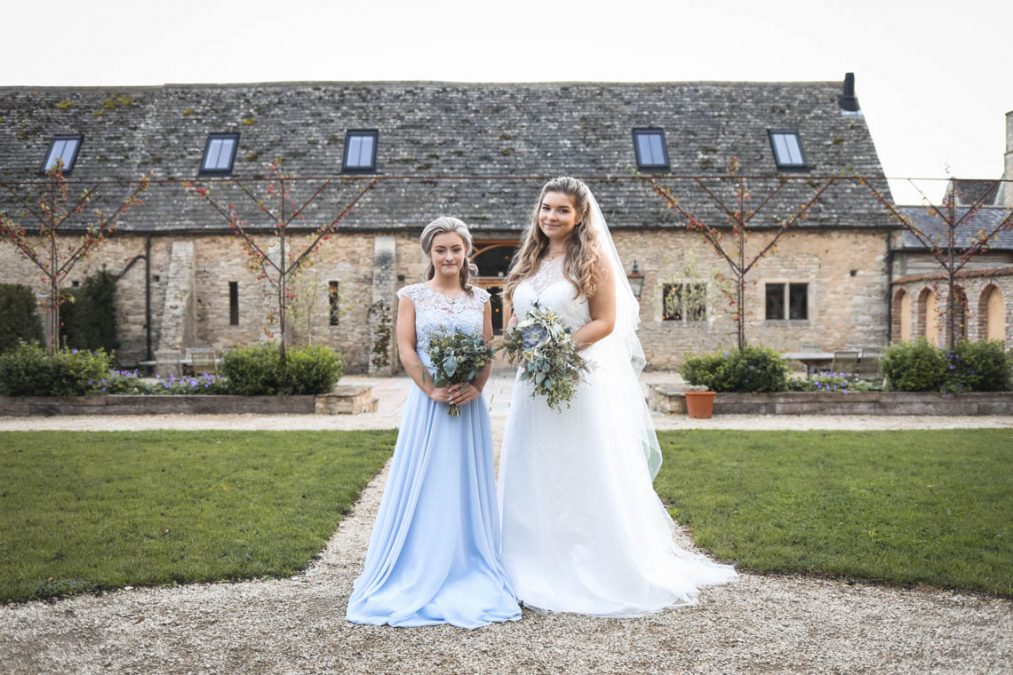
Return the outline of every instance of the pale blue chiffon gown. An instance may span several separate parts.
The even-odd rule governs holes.
[[[389,475],[362,572],[355,584],[347,608],[347,619],[355,623],[415,626],[446,623],[465,628],[476,628],[494,622],[520,619],[520,609],[502,562],[500,526],[494,482],[491,424],[483,397],[461,407],[460,417],[449,416],[447,404],[437,403],[413,384],[407,399]],[[482,333],[484,305],[489,294],[480,288],[451,299],[421,283],[402,288],[397,295],[411,299],[416,313],[417,353],[426,366],[431,366],[426,353],[429,334],[436,330],[455,330]]]

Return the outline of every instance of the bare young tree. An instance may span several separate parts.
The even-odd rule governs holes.
[[[728,225],[724,228],[706,223],[704,219],[685,207],[673,189],[663,185],[657,177],[650,175],[640,175],[641,179],[649,183],[670,208],[683,218],[689,231],[700,233],[715,252],[727,263],[735,296],[730,299],[736,328],[738,349],[742,350],[746,345],[744,309],[746,277],[759,261],[775,250],[778,242],[791,228],[806,219],[811,210],[821,197],[837,180],[836,175],[817,182],[815,192],[798,208],[782,219],[775,228],[766,228],[770,238],[754,256],[747,253],[747,242],[751,228],[750,223],[782,190],[788,182],[787,178],[779,176],[775,187],[753,208],[748,207],[752,197],[748,179],[739,173],[740,163],[733,157],[723,180],[734,185],[734,201],[730,205],[717,192],[702,176],[689,179],[724,213]]]
[[[118,221],[128,210],[144,204],[140,197],[149,187],[149,178],[143,177],[136,181],[95,181],[79,194],[71,194],[71,185],[64,175],[62,160],[58,160],[42,181],[15,181],[0,179],[0,187],[10,195],[17,206],[15,213],[0,213],[0,237],[11,242],[20,255],[31,261],[41,272],[43,282],[48,286],[49,296],[46,306],[48,342],[47,351],[52,354],[60,349],[60,305],[62,285],[76,265],[100,247],[117,228]],[[124,196],[102,194],[122,191]],[[94,206],[99,201],[109,208]]]
[[[989,243],[993,241],[1003,232],[1013,229],[1013,209],[1007,209],[1007,213],[985,229],[976,223],[975,215],[983,208],[984,202],[994,191],[984,189],[974,203],[966,207],[958,206],[955,186],[944,196],[942,205],[932,205],[929,200],[912,180],[911,184],[921,193],[930,214],[942,225],[941,232],[930,232],[903,213],[875,187],[863,178],[858,178],[859,183],[867,187],[875,199],[891,216],[927,250],[942,269],[946,279],[947,295],[945,314],[947,329],[947,345],[950,352],[956,349],[957,337],[962,331],[958,330],[958,320],[963,322],[966,303],[958,291],[957,280],[960,272],[975,256],[987,252]]]
[[[258,272],[258,279],[267,281],[275,290],[279,337],[280,359],[285,362],[288,308],[295,297],[290,287],[292,280],[309,260],[310,256],[329,238],[364,195],[376,185],[380,178],[373,177],[331,218],[314,230],[309,244],[300,249],[293,248],[290,231],[292,224],[305,222],[305,212],[310,205],[318,201],[324,192],[333,185],[335,179],[324,179],[313,189],[308,197],[297,204],[293,198],[291,186],[300,179],[283,172],[278,161],[269,162],[271,176],[260,195],[243,180],[233,178],[222,181],[225,185],[235,186],[252,203],[254,211],[263,221],[259,226],[241,216],[235,202],[223,202],[214,196],[215,185],[210,182],[187,182],[184,187],[199,196],[222,216],[232,232],[239,237],[248,256],[252,268]],[[256,237],[263,234],[271,235],[278,244],[278,255],[273,255],[258,243]]]

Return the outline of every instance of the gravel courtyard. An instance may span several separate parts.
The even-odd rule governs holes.
[[[902,589],[798,577],[743,574],[734,584],[703,589],[700,605],[636,619],[601,619],[525,612],[521,621],[468,631],[445,626],[414,629],[356,626],[343,621],[345,604],[360,567],[386,476],[386,470],[375,478],[308,571],[289,579],[125,590],[52,602],[34,602],[0,607],[0,665],[9,673],[91,672],[435,672],[771,672],[1010,672],[1013,662],[1013,601],[928,589]],[[0,430],[185,428],[189,429],[386,428],[396,425],[406,381],[394,379],[376,382],[382,405],[377,413],[352,417],[171,416],[135,418],[0,418]],[[658,428],[939,428],[981,426],[1013,428],[1011,418],[784,418],[737,416],[698,421],[658,416]],[[501,433],[510,387],[509,379],[497,378],[488,392],[497,436]],[[681,546],[692,546],[683,531],[673,531]]]

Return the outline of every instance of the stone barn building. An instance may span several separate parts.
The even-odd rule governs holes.
[[[396,288],[420,280],[425,264],[417,243],[421,228],[438,215],[457,215],[474,228],[481,285],[493,293],[497,330],[511,311],[500,295],[505,274],[544,180],[563,173],[583,178],[597,195],[629,273],[642,274],[641,333],[650,368],[673,368],[688,353],[734,346],[735,329],[725,261],[639,176],[652,175],[673,191],[684,209],[733,238],[725,210],[737,208],[736,182],[726,175],[734,157],[748,188],[746,210],[755,209],[746,254],[753,255],[832,176],[865,176],[888,196],[883,170],[849,78],[842,83],[562,83],[528,84],[376,83],[299,83],[101,88],[0,88],[0,179],[26,194],[59,157],[74,191],[98,184],[109,199],[125,189],[112,179],[152,178],[143,206],[129,212],[105,244],[73,270],[72,283],[101,268],[116,276],[122,364],[176,357],[192,347],[223,348],[265,339],[277,331],[273,289],[250,268],[243,247],[223,216],[183,184],[199,180],[221,204],[233,203],[263,248],[279,255],[258,200],[271,210],[266,162],[278,159],[291,181],[294,204],[320,194],[290,223],[290,251],[301,248],[371,180],[377,179],[294,283],[290,326],[294,343],[326,344],[343,352],[349,372],[394,373],[398,366],[393,330]],[[915,270],[913,256],[903,263],[891,254],[900,235],[896,224],[856,181],[835,182],[748,275],[744,314],[747,340],[786,351],[882,346],[915,321],[897,323],[897,292]],[[46,300],[38,272],[7,243],[0,243],[0,283],[28,283]],[[8,189],[0,197],[0,210],[30,229],[36,226],[26,202]],[[972,302],[996,302],[974,286]]]

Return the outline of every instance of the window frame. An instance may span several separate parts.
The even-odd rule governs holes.
[[[764,321],[785,323],[789,322],[798,323],[809,322],[811,318],[811,313],[812,296],[810,292],[812,285],[809,281],[790,281],[786,280],[776,281],[763,281],[763,295]],[[771,318],[768,314],[767,309],[768,289],[772,286],[781,286],[781,297],[783,316],[779,318]],[[805,291],[805,316],[801,318],[792,318],[791,299],[791,292],[793,288],[804,287]]]
[[[667,146],[667,138],[663,128],[655,127],[634,127],[632,131],[633,144],[635,153],[635,158],[637,165],[638,171],[666,171],[670,170],[670,158]],[[661,140],[661,148],[664,159],[664,164],[644,164],[640,150],[639,137],[642,135],[659,135]]]
[[[331,327],[336,327],[340,325],[340,280],[332,280],[328,280],[328,325]]]
[[[662,303],[661,314],[663,322],[677,322],[685,324],[697,324],[708,320],[708,309],[709,289],[706,281],[689,279],[662,283]],[[666,297],[672,287],[687,287],[691,289],[688,296],[685,292],[679,293],[679,316],[667,316]],[[697,307],[690,307],[688,299],[693,292],[692,287],[698,287],[702,289],[702,305]],[[698,311],[692,310],[702,310],[702,314]]]
[[[768,138],[771,148],[773,158],[776,166],[779,171],[807,171],[812,168],[809,164],[800,133],[797,129],[768,129]],[[782,163],[780,159],[774,137],[779,135],[791,135],[795,137],[801,159],[801,163]]]
[[[214,132],[208,134],[199,169],[199,175],[223,176],[232,175],[234,168],[234,164],[237,153],[241,135],[237,132]],[[220,168],[210,169],[206,168],[208,156],[213,141],[227,139],[233,141],[232,149],[227,168]]]
[[[69,175],[73,170],[82,146],[84,138],[83,134],[58,134],[54,135],[44,156],[40,168],[40,174],[45,175],[48,170],[49,160],[57,142],[62,141],[75,140],[77,143],[69,163],[64,162],[63,175]]]
[[[240,321],[239,312],[239,281],[229,281],[229,326],[239,326]]]
[[[342,173],[376,173],[379,139],[379,133],[377,129],[346,129],[345,141],[342,156]],[[349,162],[350,142],[353,137],[372,137],[373,145],[371,156],[371,162],[368,166],[364,165],[360,166],[349,166]]]

